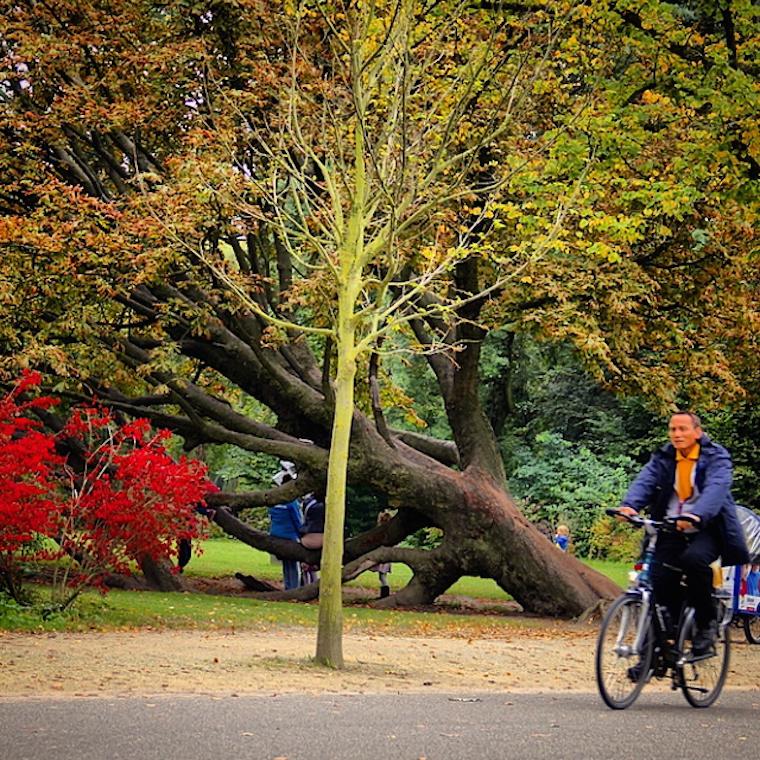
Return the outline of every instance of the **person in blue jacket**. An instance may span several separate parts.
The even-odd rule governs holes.
[[[760,564],[752,564],[752,565],[747,575],[747,595],[760,596]]]
[[[724,566],[739,565],[747,562],[749,557],[744,536],[731,493],[732,465],[728,451],[704,435],[699,418],[691,411],[678,411],[669,420],[669,443],[656,451],[634,481],[623,500],[620,511],[631,514],[648,507],[652,518],[661,520],[666,516],[692,516],[697,522],[696,526],[685,520],[677,521],[677,532],[659,534],[652,569],[652,580],[655,598],[668,609],[672,626],[677,623],[683,601],[681,578],[683,572],[687,579],[686,602],[695,609],[696,632],[693,638],[692,651],[697,656],[712,652],[717,631],[716,611],[712,599],[712,571],[709,565],[720,557]]]
[[[271,523],[270,534],[274,537],[300,542],[302,527],[302,518],[298,499],[289,502],[272,506],[268,510]],[[284,590],[296,588],[300,585],[300,563],[296,560],[282,560]],[[290,472],[284,470],[273,476],[273,481],[278,485],[282,485],[294,479]]]
[[[568,552],[570,544],[569,527],[564,524],[559,524],[553,539],[554,544],[563,552]]]

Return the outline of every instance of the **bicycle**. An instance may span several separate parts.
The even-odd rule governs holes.
[[[694,708],[707,708],[719,697],[727,676],[730,652],[729,624],[732,618],[732,609],[725,603],[731,596],[720,590],[715,590],[713,594],[718,613],[718,632],[713,653],[697,656],[692,654],[692,641],[696,627],[693,607],[684,606],[674,636],[666,623],[667,614],[664,607],[654,602],[650,576],[656,538],[659,532],[675,530],[675,518],[656,521],[636,515],[627,515],[608,508],[607,515],[622,516],[633,525],[643,527],[645,534],[641,558],[630,575],[631,585],[610,607],[603,618],[597,643],[595,662],[596,681],[603,701],[612,709],[625,709],[634,703],[645,685],[653,677],[659,679],[670,678],[672,690],[680,689],[688,703]]]

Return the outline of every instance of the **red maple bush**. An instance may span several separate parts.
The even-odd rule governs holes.
[[[37,534],[47,535],[53,530],[59,506],[56,502],[56,473],[64,461],[55,452],[55,442],[51,436],[42,432],[40,422],[28,416],[35,409],[47,409],[55,404],[50,397],[19,401],[29,388],[39,384],[40,377],[33,373],[25,373],[12,390],[0,400],[0,555],[7,555],[17,551]]]
[[[146,557],[159,561],[174,558],[179,540],[199,537],[203,527],[202,511],[206,495],[215,489],[202,463],[182,457],[176,461],[165,449],[169,431],[153,431],[146,419],[119,425],[109,410],[96,406],[75,408],[59,434],[48,433],[33,415],[57,404],[51,397],[27,398],[40,382],[40,375],[26,372],[0,403],[0,586],[18,599],[18,564],[32,560],[54,559],[53,596],[59,609],[68,606],[86,584],[104,588],[103,581],[109,573],[129,573],[134,563]]]

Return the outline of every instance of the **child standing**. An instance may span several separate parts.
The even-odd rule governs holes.
[[[561,551],[566,552],[568,551],[570,539],[569,536],[569,529],[567,525],[561,524],[557,526],[556,533],[554,537],[554,543]]]
[[[371,568],[373,572],[377,572],[380,586],[380,599],[390,596],[390,588],[387,575],[391,572],[391,563],[379,563]],[[387,511],[383,511],[378,514],[377,523],[378,526],[387,523],[392,517],[391,513]]]

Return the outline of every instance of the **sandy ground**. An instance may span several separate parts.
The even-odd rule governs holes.
[[[541,629],[517,630],[506,638],[462,638],[392,637],[351,633],[344,635],[345,670],[334,672],[311,663],[315,645],[314,631],[300,629],[254,632],[151,631],[73,634],[0,634],[0,697],[50,696],[143,695],[178,693],[214,694],[351,693],[530,691],[595,690],[593,675],[594,628],[570,625],[558,631],[553,620],[551,636]],[[760,689],[760,647],[746,645],[735,632],[728,688]],[[649,688],[668,689],[666,682]]]

